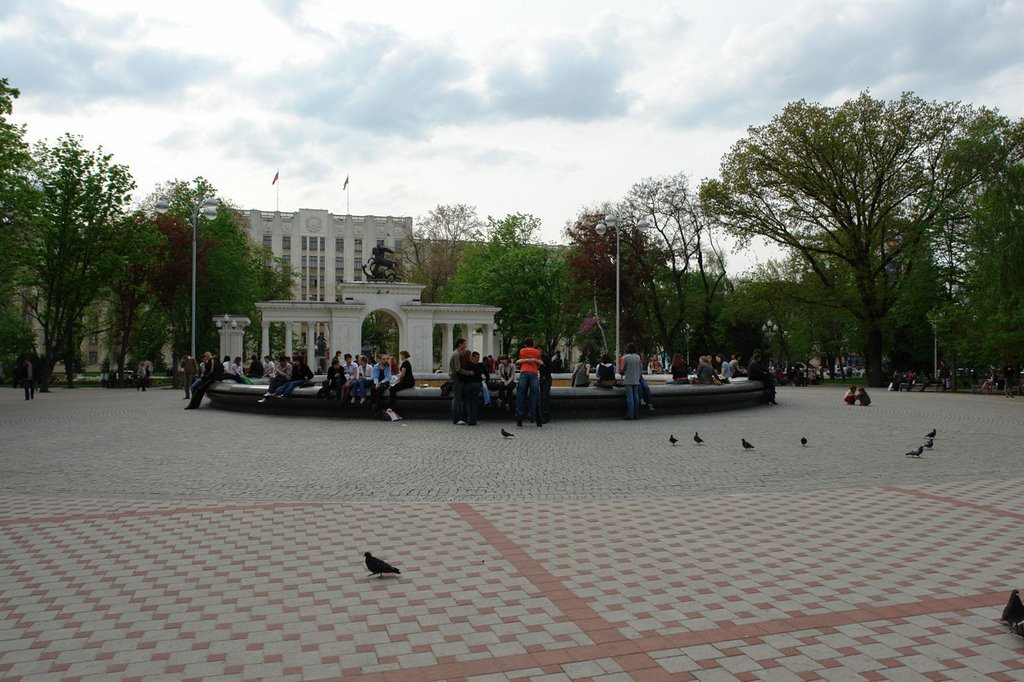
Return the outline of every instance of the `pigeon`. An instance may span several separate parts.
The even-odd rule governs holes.
[[[929,438],[926,442],[924,446],[925,448],[929,450],[933,448],[934,442],[932,438]]]
[[[806,437],[801,437],[800,440],[801,445],[806,448],[808,441]]]
[[[501,435],[505,438],[516,438],[515,434],[509,432],[502,428],[500,432],[501,432]]]
[[[750,449],[754,449],[754,446],[743,438],[741,438],[742,445],[744,449],[748,450]]]
[[[678,439],[672,434],[670,434],[670,436],[669,441],[672,446],[675,446],[678,441]]]
[[[704,441],[703,440],[696,431],[693,437],[694,443],[697,445],[702,445]]]
[[[1024,620],[1024,604],[1021,600],[1019,594],[1019,590],[1013,589],[1011,593],[1010,597],[1000,619],[1001,623],[1012,626]]]
[[[920,446],[915,450],[913,450],[906,453],[905,454],[907,457],[920,458],[925,446]]]
[[[371,575],[377,575],[381,579],[385,573],[400,574],[400,570],[383,560],[372,556],[370,552],[364,553],[366,567],[371,573]]]
[[[933,428],[927,435],[926,433],[926,438],[933,439],[936,435],[937,431]]]

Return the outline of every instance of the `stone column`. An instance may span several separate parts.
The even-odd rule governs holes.
[[[306,363],[315,373],[316,369],[315,359],[316,357],[316,323],[313,321],[307,321],[307,352]]]
[[[284,353],[288,358],[292,358],[292,342],[293,324],[290,320],[285,323],[285,344]]]
[[[261,338],[261,362],[263,357],[270,355],[270,323],[264,320],[261,324],[261,329],[262,333]]]

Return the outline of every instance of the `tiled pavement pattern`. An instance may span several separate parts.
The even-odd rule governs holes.
[[[952,433],[927,459],[884,464],[921,478],[865,484],[860,476],[816,475],[807,458],[827,459],[863,425],[841,425],[834,446],[809,453],[772,446],[770,434],[791,431],[796,420],[828,418],[831,412],[804,395],[786,394],[792,411],[772,413],[772,423],[756,423],[765,413],[700,421],[709,433],[729,422],[760,429],[760,451],[747,459],[777,460],[776,479],[759,478],[752,492],[725,494],[740,478],[715,475],[724,462],[743,467],[740,456],[715,448],[668,451],[674,459],[721,459],[714,467],[683,469],[698,494],[582,496],[573,483],[559,499],[529,469],[509,460],[504,479],[518,494],[452,500],[448,470],[422,482],[439,500],[396,503],[394,490],[382,490],[380,502],[304,494],[246,500],[248,478],[266,475],[258,465],[295,452],[254,453],[259,461],[217,496],[117,495],[99,478],[60,481],[48,463],[54,438],[40,433],[0,460],[0,679],[170,679],[545,680],[1024,680],[1024,641],[996,623],[1009,589],[1024,582],[1019,448],[1001,471],[1013,439],[998,440],[1018,408],[1013,404],[925,398],[912,404],[882,395],[881,421],[891,417],[916,433],[926,424],[952,430],[946,414],[915,416],[929,405],[992,409],[980,415],[985,448],[953,448],[972,434]],[[139,449],[138,468],[118,483],[148,481],[176,491],[172,447],[159,443]],[[662,453],[634,449],[610,434],[602,443],[587,439],[593,460],[629,471],[621,458],[669,472]],[[360,562],[367,548],[404,569],[399,578],[369,579]],[[109,443],[87,442],[76,450],[86,465],[110,461]],[[592,432],[594,424],[553,424],[551,441]],[[680,432],[695,419],[663,417],[647,423]],[[515,451],[524,458],[537,457],[525,432]],[[603,473],[576,463],[578,480],[597,480]],[[392,449],[401,454],[403,432],[392,430]],[[20,438],[9,424],[0,427],[6,443]],[[247,419],[210,410],[203,418]]]

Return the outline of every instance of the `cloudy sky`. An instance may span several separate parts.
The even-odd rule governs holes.
[[[13,119],[28,125],[29,139],[54,138],[67,131],[82,135],[90,148],[101,145],[134,171],[140,198],[164,180],[205,175],[233,204],[272,211],[279,200],[272,176],[280,169],[280,209],[317,208],[362,214],[422,216],[441,202],[475,204],[481,217],[526,211],[543,219],[545,241],[562,241],[561,228],[585,206],[621,198],[635,181],[685,171],[693,180],[716,175],[720,158],[750,125],[766,123],[788,102],[800,98],[834,105],[869,87],[874,96],[891,98],[908,89],[927,99],[958,100],[997,108],[1014,118],[1024,116],[1024,0],[813,0],[740,0],[729,2],[562,0],[506,2],[393,1],[389,3],[286,0],[179,2],[4,0],[0,5],[0,74],[21,91]],[[349,197],[341,187],[349,176]]]

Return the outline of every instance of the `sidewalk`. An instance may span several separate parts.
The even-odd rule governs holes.
[[[311,462],[286,449],[252,453],[250,469],[216,481],[200,498],[166,494],[182,490],[174,458],[218,457],[219,440],[197,453],[189,436],[137,453],[132,491],[149,481],[151,496],[116,495],[100,476],[58,480],[53,462],[70,461],[60,452],[102,413],[106,429],[156,413],[169,415],[156,432],[239,419],[214,410],[197,412],[204,420],[179,422],[166,395],[147,402],[63,406],[58,412],[6,412],[0,423],[6,441],[20,446],[0,460],[0,679],[90,679],[603,680],[1024,680],[1024,641],[996,623],[1011,588],[1024,586],[1019,497],[1019,450],[1004,460],[998,441],[1014,429],[1015,404],[997,408],[939,395],[881,396],[874,423],[900,422],[910,433],[938,424],[942,448],[919,461],[888,457],[894,473],[911,470],[916,481],[862,485],[869,472],[839,468],[859,430],[866,411],[835,410],[817,393],[780,390],[780,410],[744,415],[652,419],[649,436],[584,422],[552,423],[547,445],[583,440],[603,467],[651,466],[659,476],[691,476],[682,494],[610,497],[603,482],[592,497],[578,492],[601,473],[571,451],[566,495],[552,495],[549,467],[524,433],[513,449],[484,460],[440,461],[433,480],[425,474],[413,502],[396,501],[407,483],[380,491],[382,499],[339,499],[283,485],[272,500],[248,497],[252,479],[285,467],[306,468]],[[475,478],[481,466],[499,467],[517,499],[450,498],[443,477]],[[808,419],[836,423],[835,444],[804,449],[779,444]],[[389,431],[391,452],[434,447],[434,427]],[[759,450],[746,454],[720,444],[727,426],[757,429]],[[660,445],[662,429],[684,437],[695,423],[710,437],[707,448]],[[370,578],[361,564],[366,550],[402,568],[399,577]],[[111,466],[108,445],[78,447],[83,472]],[[36,450],[25,454],[18,428],[46,416],[55,433],[35,435]],[[974,450],[953,444],[981,437],[956,425],[973,420],[990,441]],[[346,477],[364,475],[346,455],[330,453]],[[343,430],[337,423],[305,426],[317,452],[321,428]],[[622,475],[627,487],[645,482]],[[806,479],[815,489],[791,489]],[[717,492],[747,485],[749,492]]]

